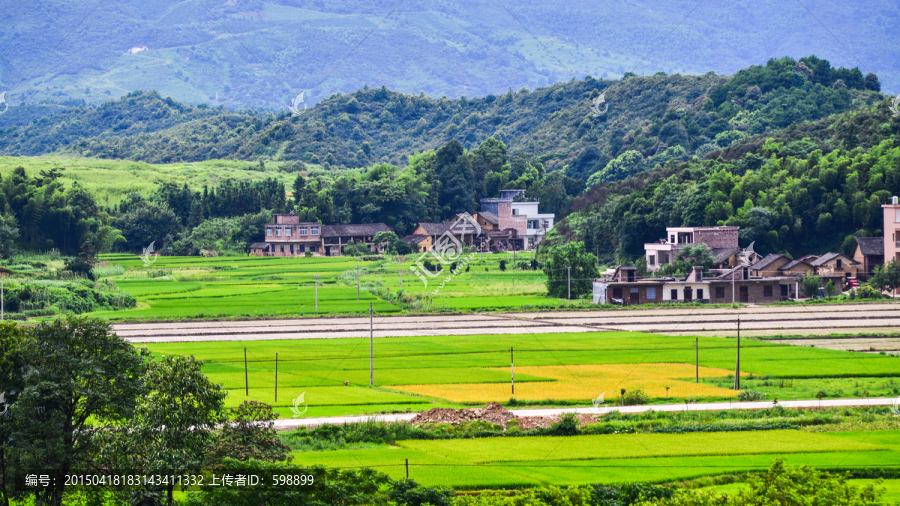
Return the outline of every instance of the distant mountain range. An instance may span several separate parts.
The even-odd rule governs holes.
[[[835,68],[826,61],[812,56],[796,60],[785,58],[745,69],[730,77],[712,73],[696,76],[673,75],[631,76],[619,80],[599,79],[572,80],[546,87],[477,98],[437,99],[392,91],[384,87],[365,89],[349,94],[335,94],[296,115],[283,111],[277,115],[189,105],[153,92],[136,92],[97,107],[75,106],[35,120],[31,125],[0,129],[0,155],[63,154],[164,163],[221,159],[297,161],[330,169],[365,167],[384,162],[404,166],[410,154],[440,147],[454,138],[471,150],[491,136],[505,143],[511,152],[532,155],[549,170],[564,169],[569,177],[586,180],[588,184],[618,180],[668,162],[708,155],[760,134],[769,135],[795,123],[812,120],[885,101],[876,76],[855,69]]]
[[[900,93],[900,43],[895,35],[900,24],[900,4],[889,0],[860,2],[771,0],[715,2],[690,0],[653,0],[600,3],[593,0],[448,1],[348,0],[329,2],[322,0],[124,0],[98,3],[75,0],[38,0],[4,4],[4,28],[0,33],[0,89],[11,109],[0,117],[0,126],[22,125],[66,106],[103,103],[137,90],[153,90],[187,104],[224,105],[229,108],[286,109],[301,91],[310,106],[338,92],[349,93],[367,86],[419,95],[475,98],[550,85],[575,78],[618,78],[630,70],[642,76],[657,73],[701,74],[712,70],[724,75],[775,58],[815,54],[841,66],[879,74],[885,93]]]

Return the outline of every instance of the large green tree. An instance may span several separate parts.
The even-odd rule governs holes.
[[[71,317],[33,325],[28,328],[21,353],[26,367],[21,381],[22,386],[9,413],[10,435],[18,469],[41,469],[52,478],[50,486],[31,491],[38,503],[61,505],[65,490],[65,475],[72,471],[88,469],[97,451],[90,433],[120,425],[134,410],[136,402],[144,393],[142,380],[145,364],[139,353],[128,343],[116,336],[106,322],[93,318]]]
[[[571,281],[571,297],[574,299],[592,292],[593,280],[599,276],[596,256],[586,251],[583,242],[572,242],[552,247],[547,252],[542,251],[540,255],[544,256],[543,270],[548,277],[547,287],[549,297],[565,298],[569,296],[569,285]]]

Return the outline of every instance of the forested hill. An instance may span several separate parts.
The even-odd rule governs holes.
[[[763,254],[781,252],[793,257],[829,251],[850,253],[855,237],[882,235],[882,205],[900,193],[900,119],[894,117],[890,99],[874,105],[817,121],[793,125],[781,131],[740,142],[707,160],[695,160],[680,164],[673,163],[623,180],[595,185],[576,201],[573,213],[555,227],[553,241],[568,239],[584,240],[589,251],[598,251],[608,261],[627,263],[643,261],[643,244],[663,237],[667,226],[737,225],[741,227],[740,240],[742,247],[756,240],[755,250]]]
[[[827,61],[811,56],[797,61],[787,57],[743,70],[730,78],[711,73],[700,76],[627,76],[621,80],[600,80],[589,77],[530,91],[526,89],[474,99],[433,99],[422,95],[407,95],[382,88],[361,90],[347,95],[335,94],[295,117],[285,112],[278,116],[186,105],[152,92],[137,92],[95,108],[82,106],[36,120],[30,126],[0,130],[0,152],[9,155],[36,155],[50,152],[107,158],[125,158],[160,163],[218,158],[298,160],[333,169],[371,166],[382,161],[403,165],[410,154],[437,148],[455,139],[471,150],[490,136],[505,142],[511,151],[532,154],[550,170],[565,168],[567,176],[598,182],[617,180],[673,159],[684,160],[695,154],[701,157],[753,135],[779,129],[799,121],[814,120],[881,100],[880,83],[874,74],[863,75],[858,69],[834,69]],[[591,112],[592,101],[602,94],[601,115]]]

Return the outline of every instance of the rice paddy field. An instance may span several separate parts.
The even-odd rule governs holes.
[[[228,390],[227,405],[234,406],[249,398],[272,404],[281,415],[290,418],[292,401],[303,394],[308,418],[400,412],[416,412],[443,406],[482,406],[488,403],[589,407],[600,394],[613,406],[624,388],[627,393],[641,389],[651,403],[683,403],[733,399],[737,393],[732,389],[735,360],[735,340],[709,337],[699,337],[699,371],[695,371],[694,338],[623,332],[595,333],[404,337],[380,338],[374,341],[374,387],[370,387],[369,339],[249,341],[150,344],[145,346],[155,354],[189,354],[205,361],[204,373]],[[766,395],[769,400],[810,399],[821,389],[828,398],[853,396],[857,390],[820,387],[841,382],[860,384],[871,397],[894,397],[900,384],[900,357],[801,347],[761,341],[744,340],[741,349],[742,384]],[[511,394],[510,348],[515,349],[515,395]],[[247,382],[245,386],[244,348],[247,352]],[[277,400],[275,364],[278,353]]]
[[[783,458],[788,465],[809,465],[825,469],[896,469],[900,464],[900,431],[813,433],[795,430],[778,431],[669,434],[625,434],[559,437],[528,437],[398,441],[395,446],[352,450],[295,453],[294,463],[302,466],[319,464],[337,467],[371,467],[399,479],[405,475],[405,459],[409,460],[409,476],[420,484],[466,489],[602,483],[611,484],[630,482],[670,482],[723,473],[742,473],[765,470],[777,458]]]
[[[202,318],[232,319],[301,316],[366,314],[371,304],[376,314],[395,314],[420,309],[460,312],[538,308],[576,307],[588,305],[589,300],[568,301],[546,297],[546,276],[542,271],[512,269],[514,254],[485,255],[471,264],[469,272],[460,272],[435,293],[438,286],[432,279],[427,286],[409,270],[418,257],[365,261],[350,257],[277,258],[273,257],[158,257],[149,267],[136,255],[112,254],[101,257],[103,264],[96,272],[109,274],[101,278],[136,296],[139,304],[134,309],[93,313],[110,321],[175,320]],[[356,275],[358,267],[360,271],[360,293],[357,301]],[[517,262],[529,261],[531,257],[519,254],[514,257]],[[501,271],[499,264],[505,260],[511,266]]]

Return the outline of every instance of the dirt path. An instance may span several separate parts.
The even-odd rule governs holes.
[[[676,335],[732,336],[736,334],[738,316],[741,322],[741,335],[746,336],[818,336],[864,334],[879,336],[896,334],[900,328],[900,303],[873,303],[869,304],[834,304],[810,306],[751,306],[734,309],[700,307],[667,309],[579,311],[422,316],[391,316],[375,317],[372,326],[373,337],[432,336],[511,334],[546,334],[572,332],[631,331]],[[296,319],[235,321],[203,321],[144,323],[123,323],[112,325],[118,335],[133,343],[300,339],[328,339],[369,337],[370,323],[368,317],[339,317]]]

